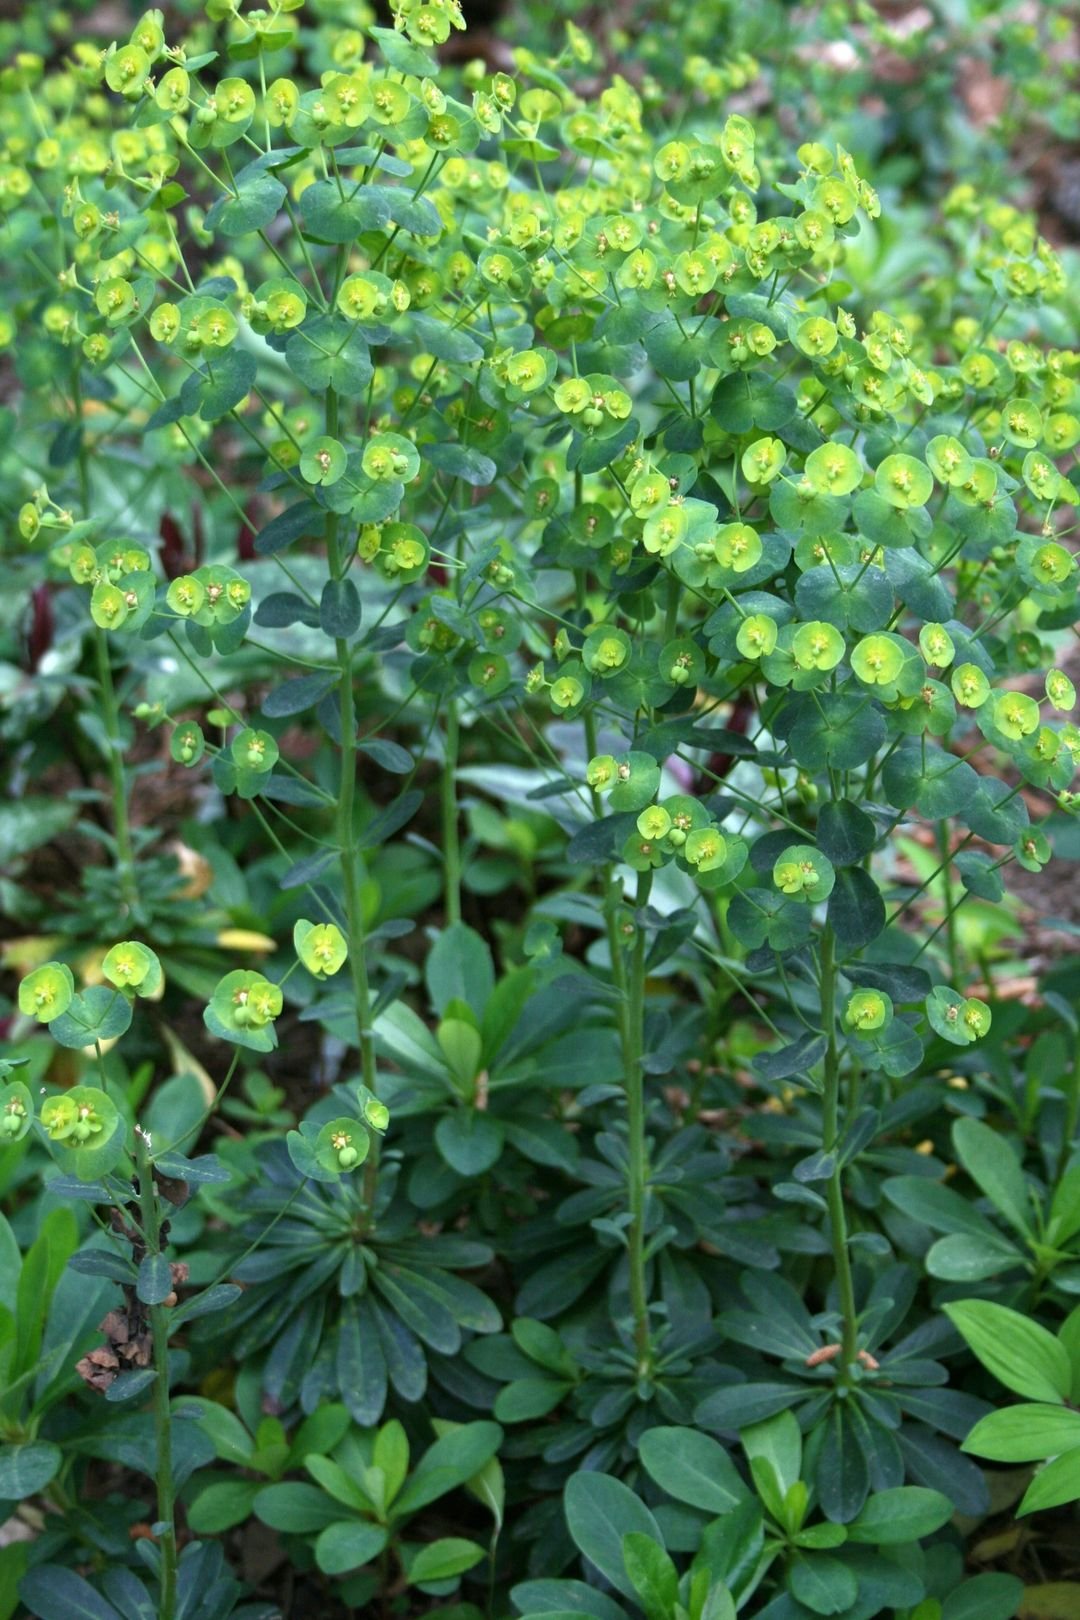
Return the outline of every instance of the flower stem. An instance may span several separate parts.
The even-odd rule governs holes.
[[[95,625],[94,640],[103,719],[108,746],[107,761],[110,779],[113,817],[113,830],[117,851],[121,896],[129,911],[139,903],[128,809],[119,714],[112,674],[108,640],[105,630]]]
[[[648,1170],[647,1160],[643,1058],[646,930],[640,914],[635,921],[635,933],[628,978],[624,1044],[628,1137],[628,1199],[630,1219],[628,1238],[629,1291],[639,1375],[648,1372],[650,1341],[645,1256],[645,1213]],[[646,905],[652,883],[652,871],[645,871],[638,876],[636,903],[639,914]]]
[[[172,1462],[168,1348],[169,1326],[166,1306],[158,1304],[148,1307],[156,1378],[153,1385],[156,1446],[157,1536],[161,1559],[158,1620],[175,1620],[177,1555],[175,1520],[175,1495]],[[142,1132],[136,1128],[135,1142],[143,1236],[148,1256],[161,1253],[159,1212],[148,1143]]]
[[[1056,1181],[1059,1184],[1069,1165],[1080,1119],[1080,1034],[1074,1037],[1074,1045],[1070,1070],[1065,1086],[1066,1104]]]
[[[832,928],[826,924],[822,934],[820,961],[820,999],[823,1028],[828,1042],[824,1063],[823,1149],[827,1152],[836,1152],[839,1136],[840,1064],[836,1038],[836,988],[835,941]],[[831,1232],[834,1263],[843,1325],[842,1330],[843,1363],[846,1367],[855,1360],[857,1351],[857,1318],[843,1195],[841,1167],[838,1162],[827,1182],[826,1196]]]
[[[341,744],[341,768],[336,821],[336,837],[344,898],[349,965],[355,1002],[363,1083],[374,1094],[377,1088],[376,1058],[373,1032],[370,1025],[370,992],[354,819],[357,754],[357,728],[353,683],[352,656],[348,639],[335,637],[340,712]],[[341,541],[338,513],[329,512],[326,530],[328,557],[332,578],[342,579],[347,566]],[[370,1150],[364,1168],[364,1195],[370,1223],[373,1216],[378,1164],[378,1137],[372,1132]],[[328,389],[326,397],[326,433],[336,438],[338,430],[338,397],[334,389]]]
[[[445,913],[447,924],[452,925],[461,920],[461,862],[459,836],[459,816],[456,792],[456,778],[460,733],[458,709],[455,699],[451,698],[447,706],[447,720],[441,788],[442,826],[443,836]]]
[[[955,921],[955,905],[950,870],[951,855],[949,825],[947,821],[943,820],[938,824],[938,847],[941,860],[941,880],[945,912],[946,946],[952,984],[957,985],[960,977],[957,931]]]

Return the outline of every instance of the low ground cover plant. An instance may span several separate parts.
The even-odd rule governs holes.
[[[993,1620],[1068,1613],[1080,1589],[998,1516],[1068,1514],[1073,1500],[1080,1090],[1076,973],[1066,955],[1010,995],[1011,887],[1076,854],[1074,448],[1080,442],[1074,272],[1017,206],[956,186],[934,216],[936,277],[896,282],[872,248],[888,211],[861,159],[824,130],[791,146],[710,94],[683,110],[598,67],[589,35],[570,23],[557,55],[516,50],[513,73],[437,57],[463,19],[453,4],[402,6],[384,24],[289,6],[247,13],[215,2],[187,29],[153,10],[107,48],[74,44],[60,63],[23,51],[0,75],[7,340],[13,383],[0,476],[14,517],[10,558],[36,666],[10,699],[10,1018],[0,1063],[0,1499],[16,1532],[0,1546],[0,1613],[50,1620],[368,1612],[774,1620]]]

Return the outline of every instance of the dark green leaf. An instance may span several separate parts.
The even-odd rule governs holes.
[[[171,1268],[164,1254],[146,1255],[139,1265],[136,1291],[139,1300],[148,1305],[159,1305],[173,1290]]]
[[[304,1483],[284,1483],[271,1485],[261,1490],[255,1498],[253,1505],[255,1516],[270,1528],[295,1534],[315,1534],[341,1518],[341,1506],[334,1502],[318,1487]]]
[[[38,1441],[0,1447],[0,1501],[15,1502],[37,1494],[55,1477],[64,1458],[59,1446],[50,1442]]]
[[[349,579],[328,579],[323,588],[319,608],[321,626],[326,635],[336,639],[348,639],[356,633],[361,623],[361,603],[355,584]]]
[[[900,963],[881,964],[860,962],[856,964],[845,964],[843,972],[853,983],[861,987],[887,991],[896,1005],[922,1002],[932,987],[932,982],[928,973],[923,969]]]
[[[254,541],[254,550],[261,555],[270,556],[285,548],[295,540],[305,535],[314,537],[321,535],[325,519],[324,514],[310,500],[300,500],[268,522],[257,534]],[[299,611],[295,618],[308,622]],[[277,596],[267,597],[267,602],[277,600]],[[307,610],[313,613],[318,611],[311,605]],[[304,599],[290,597],[290,602]]]
[[[155,1381],[157,1374],[151,1367],[119,1373],[105,1393],[105,1399],[112,1403],[120,1403],[132,1400],[143,1394]]]
[[[289,336],[285,351],[287,364],[301,383],[314,392],[321,393],[331,388],[344,395],[355,397],[365,389],[372,376],[373,370],[367,343],[351,323],[332,315],[325,315],[306,322]]]
[[[236,196],[224,196],[217,199],[206,212],[205,225],[207,230],[229,236],[239,236],[263,229],[274,220],[287,194],[286,187],[270,173],[256,173],[244,181]]]
[[[476,1566],[485,1556],[484,1549],[475,1543],[460,1537],[447,1537],[425,1544],[417,1553],[410,1563],[408,1572],[410,1584],[431,1583],[451,1579]]]
[[[793,1042],[777,1050],[756,1054],[752,1061],[752,1066],[759,1075],[770,1081],[782,1080],[811,1069],[824,1057],[828,1044],[826,1037],[809,1031]]]
[[[371,26],[366,30],[375,41],[386,60],[397,72],[422,78],[435,78],[437,65],[433,58],[419,46],[408,40],[396,30],[379,26]]]
[[[819,811],[815,841],[821,850],[836,867],[855,865],[871,853],[877,841],[877,829],[872,819],[855,804],[848,800],[827,800]]]
[[[322,673],[309,675],[291,679],[272,689],[263,700],[262,713],[269,718],[280,718],[299,714],[315,706],[319,701],[336,683],[338,678],[335,672],[326,671]]]
[[[389,194],[384,187],[347,184],[340,188],[335,181],[314,181],[303,192],[300,203],[307,231],[318,240],[339,244],[351,243],[366,231],[381,229],[390,219]]]
[[[1030,1235],[1032,1224],[1031,1199],[1020,1163],[1014,1151],[1004,1137],[979,1120],[964,1117],[953,1125],[953,1141],[960,1162],[994,1207],[1016,1231],[1025,1236]]]
[[[227,414],[245,398],[254,384],[258,369],[256,357],[244,350],[234,348],[214,359],[211,376],[199,391],[199,413],[204,420],[214,422]]]
[[[729,1455],[718,1442],[694,1429],[679,1427],[656,1427],[645,1431],[639,1442],[639,1457],[650,1477],[674,1498],[711,1514],[726,1513],[748,1496],[747,1489]]]
[[[851,1607],[859,1593],[855,1575],[844,1563],[826,1553],[819,1553],[797,1558],[790,1568],[788,1582],[790,1593],[814,1613],[827,1616],[838,1614]]]
[[[639,1532],[662,1546],[663,1536],[651,1512],[631,1490],[619,1480],[597,1472],[579,1472],[570,1476],[564,1491],[564,1510],[571,1537],[588,1562],[627,1598],[634,1599],[635,1590],[626,1573],[622,1555],[623,1537],[630,1532]]]
[[[1000,1236],[992,1240],[963,1233],[957,1233],[941,1238],[931,1246],[925,1258],[925,1265],[930,1276],[946,1281],[970,1283],[996,1276],[1023,1263],[1023,1255]]]
[[[93,985],[74,997],[65,1013],[52,1020],[48,1031],[53,1040],[68,1048],[79,1049],[97,1042],[111,1041],[124,1033],[130,1025],[132,1017],[131,1005],[122,993],[106,985]]]
[[[478,1016],[483,1013],[495,986],[495,971],[490,949],[485,940],[465,924],[460,922],[451,925],[442,931],[429,953],[425,969],[425,976],[432,1004],[441,1016],[450,1002],[454,1000],[464,1001]]]
[[[975,1576],[965,1581],[945,1597],[942,1608],[942,1620],[1012,1620],[1023,1596],[1023,1583],[1015,1576],[1002,1573],[990,1572]]]
[[[827,918],[844,952],[856,951],[871,943],[885,929],[886,909],[880,892],[871,874],[859,866],[845,866],[836,871],[835,884],[827,905]]]
[[[649,1620],[665,1620],[674,1613],[678,1595],[678,1572],[666,1551],[651,1538],[632,1530],[623,1537],[622,1549],[624,1566],[628,1577]]]
[[[620,813],[599,819],[578,829],[569,841],[566,852],[567,860],[575,864],[601,864],[613,859],[633,829],[636,817],[631,813]]]
[[[370,1306],[366,1300],[347,1300],[342,1307],[336,1361],[337,1382],[343,1400],[355,1422],[362,1427],[369,1427],[379,1421],[386,1401],[388,1378],[386,1362]]]
[[[392,801],[364,828],[359,838],[360,848],[373,848],[390,838],[413,818],[424,802],[424,793],[418,789],[411,789]]]
[[[415,197],[403,188],[382,187],[388,201],[390,217],[396,225],[414,235],[424,237],[439,237],[444,229],[442,219],[433,202],[425,197]]]
[[[489,457],[470,447],[446,442],[426,444],[420,447],[423,458],[439,471],[460,479],[476,488],[493,484],[497,476],[497,466]]]
[[[472,1177],[485,1173],[497,1162],[502,1153],[503,1135],[501,1124],[485,1113],[473,1109],[461,1108],[443,1116],[436,1126],[434,1135],[436,1144],[442,1157],[460,1176]]]
[[[952,1502],[939,1492],[920,1487],[901,1487],[882,1491],[872,1495],[858,1517],[848,1525],[848,1539],[853,1542],[881,1546],[917,1541],[932,1534],[949,1521],[953,1514]]]
[[[756,1382],[732,1384],[714,1391],[699,1402],[694,1414],[695,1422],[706,1428],[722,1432],[737,1432],[740,1427],[767,1419],[803,1400],[806,1394],[805,1387],[796,1384]],[[800,1344],[799,1351],[804,1353],[805,1347]]]
[[[116,1609],[95,1591],[89,1583],[73,1571],[56,1566],[44,1565],[31,1569],[22,1579],[19,1589],[23,1601],[39,1620],[123,1620]]]
[[[452,364],[468,364],[483,358],[484,350],[481,342],[466,329],[460,326],[450,326],[442,320],[415,310],[410,315],[411,324],[422,349],[437,358]]]
[[[370,738],[358,743],[358,750],[372,759],[382,769],[395,774],[406,775],[412,771],[415,763],[411,754],[404,748],[389,739]]]
[[[854,1426],[847,1418],[842,1406],[838,1404],[833,1407],[828,1416],[824,1443],[818,1459],[816,1481],[823,1512],[833,1522],[848,1524],[861,1512],[869,1491],[869,1475],[868,1466]]]
[[[328,1575],[341,1575],[358,1568],[378,1557],[387,1542],[387,1532],[381,1526],[363,1523],[355,1519],[329,1525],[319,1535],[315,1544],[315,1557],[318,1568]]]
[[[274,592],[260,601],[254,615],[254,621],[257,625],[268,628],[287,628],[296,623],[302,623],[312,628],[320,624],[318,608],[293,592]]]
[[[737,373],[720,378],[712,397],[711,412],[720,426],[730,433],[743,434],[755,426],[768,431],[774,431],[792,420],[796,413],[797,403],[794,390],[787,386],[750,373]]]

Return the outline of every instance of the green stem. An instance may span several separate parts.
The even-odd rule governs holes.
[[[946,945],[951,981],[955,985],[959,982],[960,970],[957,933],[955,921],[955,905],[950,870],[951,859],[949,825],[945,819],[938,823],[937,837],[941,864],[940,868],[945,912]]]
[[[197,1120],[163,1150],[159,1149],[158,1154],[162,1152],[175,1153],[186,1143],[194,1138],[196,1144],[205,1126],[218,1109],[229,1087],[237,1068],[241,1049],[236,1048],[226,1073],[211,1102],[203,1111]]]
[[[377,1089],[376,1057],[373,1032],[370,1023],[370,987],[366,958],[366,945],[355,838],[354,812],[357,757],[357,727],[353,683],[352,656],[347,637],[335,639],[341,728],[341,771],[336,820],[336,836],[344,897],[349,966],[353,987],[364,1086],[374,1094]],[[343,578],[347,567],[339,529],[339,514],[330,512],[326,528],[328,559],[333,579]],[[370,1223],[373,1219],[378,1163],[378,1137],[372,1132],[370,1149],[364,1171],[364,1195]],[[326,435],[338,437],[338,397],[334,389],[326,390]]]
[[[681,582],[673,570],[668,576],[666,598],[664,632],[665,641],[673,640],[677,636],[678,624],[678,613],[681,601]]]
[[[447,719],[441,787],[442,827],[443,834],[445,911],[447,924],[451,925],[461,921],[461,861],[459,835],[459,817],[456,787],[460,729],[457,703],[452,697],[447,704]]]
[[[618,935],[617,910],[621,895],[621,886],[615,878],[610,864],[601,868],[600,879],[603,895],[603,905],[613,982],[619,995],[618,1008],[618,1026],[624,1053],[626,1045],[626,985],[622,949]],[[583,719],[587,759],[591,760],[597,753],[596,712],[590,703],[584,710]],[[575,605],[583,624],[586,610],[587,574],[584,569],[575,571]],[[589,789],[594,814],[598,820],[604,813],[601,796],[596,789]],[[580,499],[580,474],[575,474],[577,499]]]
[[[1071,1070],[1066,1085],[1066,1107],[1058,1166],[1057,1180],[1059,1184],[1064,1175],[1070,1160],[1080,1118],[1080,1034],[1075,1038]]]
[[[648,1168],[645,1132],[645,1103],[643,1066],[646,927],[640,914],[636,920],[627,994],[624,1046],[629,1158],[628,1172],[629,1234],[629,1290],[639,1375],[648,1373],[650,1341],[645,1263],[645,1211]],[[638,913],[646,906],[652,883],[652,870],[639,874],[636,899]]]
[[[820,958],[820,997],[823,1028],[828,1042],[824,1063],[823,1148],[826,1152],[836,1151],[839,1138],[840,1063],[836,1037],[836,987],[835,942],[832,928],[826,924],[822,936]],[[855,1360],[857,1351],[857,1318],[844,1205],[841,1168],[838,1163],[829,1179],[826,1191],[836,1276],[843,1324],[842,1333],[843,1364],[846,1368]]]
[[[95,648],[104,727],[108,743],[108,766],[111,788],[114,836],[117,850],[121,896],[129,911],[139,903],[128,809],[122,743],[120,735],[119,714],[112,674],[108,641],[105,629],[95,626]]]
[[[156,1376],[153,1384],[156,1445],[157,1524],[156,1530],[161,1559],[160,1592],[157,1620],[175,1620],[177,1553],[175,1521],[175,1496],[172,1463],[168,1344],[169,1331],[167,1309],[163,1304],[149,1306],[150,1327]],[[135,1140],[143,1234],[148,1256],[161,1253],[159,1212],[147,1138],[136,1128]]]

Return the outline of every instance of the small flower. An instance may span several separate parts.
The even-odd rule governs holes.
[[[858,990],[850,997],[844,1011],[844,1022],[851,1029],[859,1033],[875,1031],[885,1027],[892,1017],[892,1001],[884,992],[873,990]]]
[[[778,636],[778,627],[775,621],[767,615],[758,613],[749,615],[742,620],[736,636],[736,645],[739,652],[747,659],[755,660],[768,655],[774,650]]]
[[[747,524],[736,523],[722,526],[717,532],[713,544],[713,551],[716,561],[723,567],[737,574],[745,572],[754,566],[762,555],[762,542],[756,531]]]
[[[42,1023],[48,1023],[66,1011],[74,996],[74,981],[70,969],[64,964],[50,961],[23,977],[18,990],[18,1003],[20,1011]]]
[[[71,1135],[74,1129],[78,1112],[75,1102],[67,1094],[49,1099],[42,1105],[40,1116],[42,1125],[51,1141],[64,1140]]]
[[[685,860],[699,872],[705,872],[717,870],[723,866],[727,858],[727,847],[725,838],[717,828],[707,827],[692,831],[686,836],[682,851]]]
[[[1039,723],[1039,710],[1037,702],[1025,694],[1011,691],[1000,695],[994,700],[993,717],[995,726],[1010,740],[1019,740],[1037,730]]]
[[[826,899],[831,892],[835,881],[835,872],[830,861],[812,845],[793,845],[784,851],[774,864],[773,883],[784,894],[813,903]]]
[[[990,1008],[976,998],[962,997],[949,987],[938,985],[928,997],[925,1004],[928,1019],[934,1031],[952,1044],[966,1046],[988,1033],[992,1020]]]
[[[1046,676],[1045,690],[1047,699],[1053,707],[1063,712],[1070,712],[1076,705],[1076,692],[1074,684],[1070,678],[1060,670],[1052,669]]]
[[[0,1145],[13,1143],[22,1139],[30,1129],[33,1113],[33,1101],[26,1084],[16,1081],[9,1084],[0,1091]]]
[[[564,675],[557,678],[552,684],[550,691],[550,701],[554,710],[567,711],[577,707],[585,698],[585,687],[580,680],[570,675]]]
[[[333,437],[321,436],[313,441],[304,451],[300,460],[300,472],[307,482],[325,487],[333,486],[344,475],[347,463],[347,454],[341,443]]]
[[[283,999],[281,988],[257,972],[249,970],[233,970],[220,980],[204,1013],[204,1021],[212,1034],[258,1050],[271,1050],[276,1041],[272,1022],[281,1014]]]
[[[314,924],[305,920],[299,920],[294,927],[294,946],[303,965],[317,978],[324,978],[336,974],[344,964],[348,954],[346,941],[340,929],[332,923]]]
[[[815,669],[825,671],[835,668],[841,661],[846,650],[844,638],[832,624],[821,621],[811,621],[798,627],[793,635],[791,649],[793,658],[800,669],[807,670]]]
[[[919,639],[920,648],[928,665],[942,669],[947,668],[952,662],[955,655],[955,645],[951,636],[945,626],[937,623],[927,623],[920,628]]]
[[[151,972],[155,958],[152,952],[137,942],[129,941],[113,946],[107,953],[102,963],[102,972],[109,983],[120,989],[134,989],[142,985]]]
[[[901,510],[924,505],[931,495],[933,488],[933,477],[927,467],[913,457],[902,454],[894,454],[885,457],[876,470],[874,483],[876,492],[891,505]]]
[[[245,769],[262,773],[272,770],[279,757],[279,750],[276,742],[270,734],[264,731],[245,728],[232,740],[230,752],[235,763]]]
[[[965,707],[974,709],[983,705],[991,695],[990,683],[984,672],[973,663],[963,663],[953,670],[950,680],[951,689],[957,702]]]
[[[603,792],[615,785],[617,778],[617,764],[613,755],[595,756],[589,763],[586,769],[586,781],[589,787],[598,792]]]
[[[650,805],[638,815],[636,824],[639,832],[644,839],[651,841],[659,841],[666,837],[672,825],[671,817],[668,811],[659,805]]]
[[[851,654],[851,666],[857,677],[867,685],[890,686],[897,680],[904,666],[904,653],[898,639],[885,634],[875,634],[862,637]]]
[[[339,1117],[329,1122],[320,1129],[314,1141],[314,1156],[321,1168],[333,1175],[354,1170],[366,1159],[370,1146],[370,1139],[363,1124],[356,1118]]]

